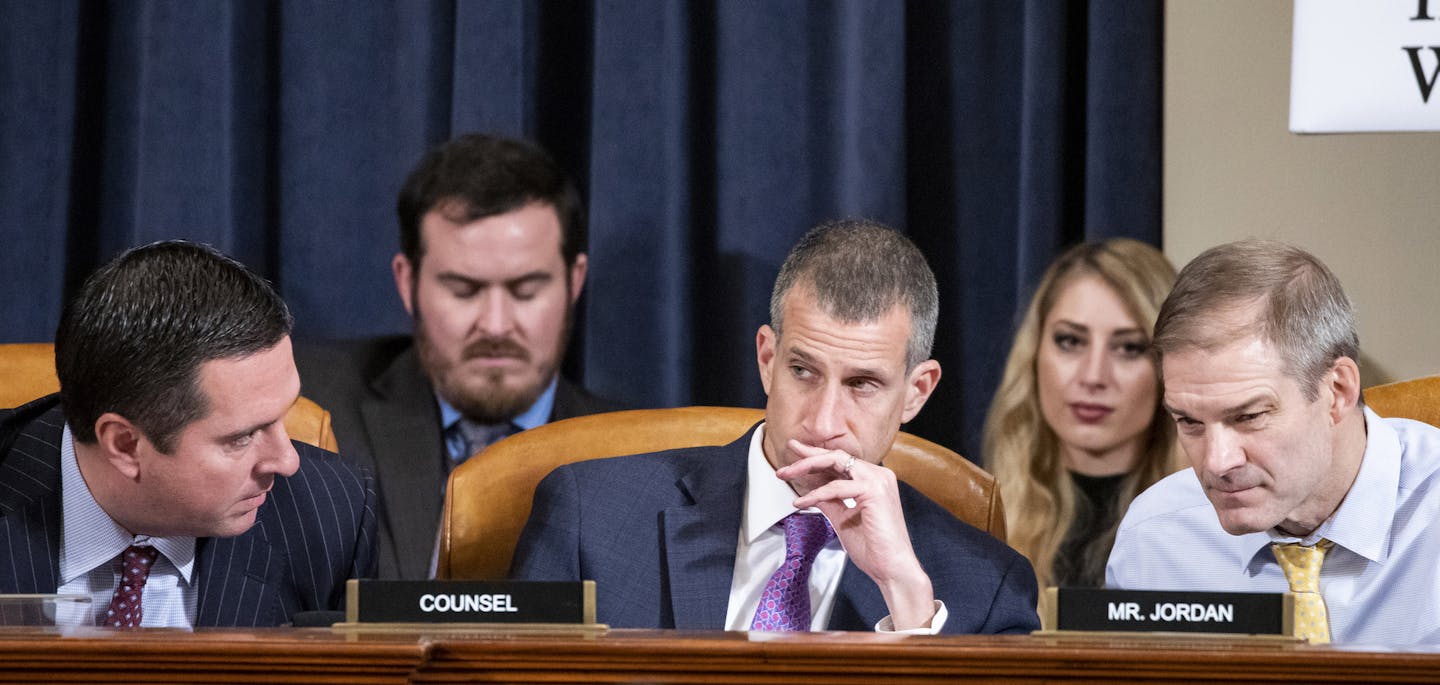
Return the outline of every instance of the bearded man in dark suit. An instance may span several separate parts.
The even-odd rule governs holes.
[[[380,578],[417,579],[432,576],[445,480],[454,467],[499,438],[552,421],[624,408],[589,393],[558,375],[587,271],[585,212],[574,184],[548,155],[529,142],[485,135],[465,135],[432,149],[406,180],[397,201],[401,249],[392,259],[392,272],[401,300],[415,322],[413,336],[393,336],[346,342],[297,346],[296,356],[307,395],[332,412],[336,436],[345,456],[376,469],[385,515],[380,528]]]

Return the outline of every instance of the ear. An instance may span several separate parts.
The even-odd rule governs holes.
[[[415,267],[403,253],[396,253],[392,260],[392,271],[398,293],[407,312],[413,317],[414,313],[413,298]]]
[[[778,337],[773,329],[767,324],[760,327],[757,332],[756,341],[757,365],[765,395],[770,396],[771,376],[778,343]]]
[[[588,270],[588,262],[586,253],[581,253],[576,256],[575,261],[569,268],[569,275],[570,301],[572,305],[578,300],[582,292]]]
[[[139,449],[143,441],[147,440],[140,428],[116,412],[107,412],[98,418],[95,425],[98,451],[108,465],[128,480],[137,480],[140,474]]]
[[[1322,383],[1327,383],[1331,394],[1330,412],[1333,423],[1338,423],[1358,405],[1361,392],[1359,371],[1356,362],[1352,358],[1342,356],[1335,361]]]
[[[941,376],[941,367],[938,361],[930,359],[919,364],[910,372],[907,382],[905,404],[900,423],[907,423],[917,415],[929,398],[938,384]]]

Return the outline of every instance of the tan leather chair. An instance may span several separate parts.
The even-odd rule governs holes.
[[[0,344],[0,407],[14,407],[59,391],[59,385],[55,370],[53,345],[49,343],[20,343],[16,344]],[[285,416],[285,427],[292,439],[337,452],[337,442],[332,429],[330,413],[302,396]]]
[[[1365,403],[1378,414],[1385,417],[1413,419],[1440,427],[1440,375],[1438,375],[1374,386],[1364,390]]]
[[[533,493],[540,480],[557,466],[578,461],[696,446],[724,445],[738,438],[763,417],[762,410],[724,407],[688,407],[669,409],[625,411],[574,418],[540,426],[495,443],[456,469],[450,476],[443,513],[438,574],[439,578],[498,579],[507,575],[518,538],[531,510]],[[901,478],[960,518],[1004,541],[1006,532],[999,489],[993,476],[951,450],[901,431],[884,462]]]

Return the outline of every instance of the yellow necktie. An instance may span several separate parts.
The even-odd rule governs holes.
[[[1330,642],[1328,615],[1324,601],[1319,592],[1319,576],[1325,555],[1333,545],[1331,541],[1322,539],[1312,547],[1305,547],[1298,544],[1271,544],[1274,555],[1285,575],[1295,599],[1295,636],[1316,644]]]

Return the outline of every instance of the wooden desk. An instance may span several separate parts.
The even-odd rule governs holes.
[[[117,630],[98,628],[69,629],[65,632],[0,628],[0,683],[75,682],[100,682],[369,683],[405,683],[425,661],[430,644],[414,635],[394,636],[367,636],[361,640],[350,640],[327,629],[203,630],[192,632],[164,629]]]
[[[697,633],[623,630],[593,635],[336,633],[325,629],[201,630],[193,634],[160,630],[126,632],[89,629],[60,633],[0,629],[0,682],[117,682],[122,669],[144,681],[177,682],[412,683],[492,682],[819,683],[1086,682],[1434,682],[1440,679],[1440,653],[1385,652],[1276,642],[1252,642],[1209,639],[998,637],[981,636],[905,638],[857,633],[748,637],[743,633]]]

